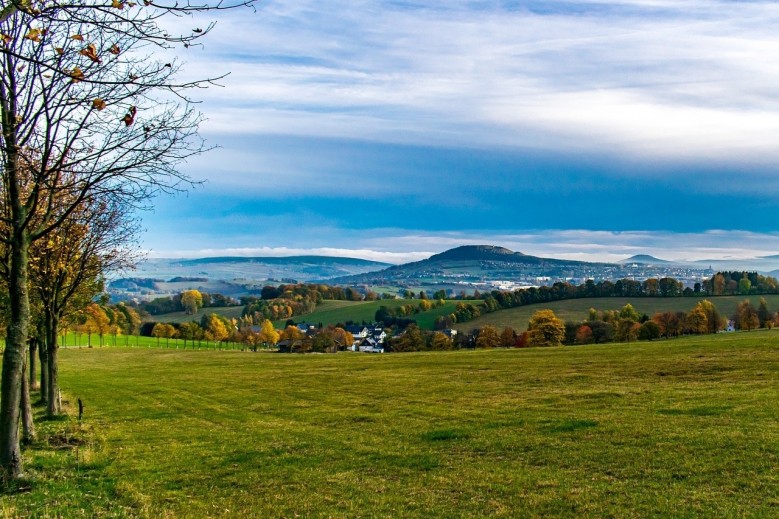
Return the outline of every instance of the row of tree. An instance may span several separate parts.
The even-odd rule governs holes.
[[[158,338],[158,346],[161,339],[165,339],[167,347],[170,339],[178,339],[184,342],[184,348],[189,343],[192,347],[201,346],[203,341],[218,343],[228,342],[238,344],[252,351],[260,349],[272,349],[277,347],[282,351],[300,353],[313,352],[330,353],[351,348],[355,338],[341,326],[334,326],[315,328],[304,332],[294,325],[289,325],[282,331],[276,330],[270,320],[266,320],[259,326],[253,325],[247,319],[229,320],[216,314],[210,314],[202,318],[200,323],[193,321],[185,323],[146,323],[141,333]]]
[[[194,289],[184,291],[179,294],[155,298],[149,301],[144,301],[136,304],[139,311],[147,313],[151,315],[160,315],[168,313],[184,311],[189,314],[193,314],[202,308],[220,308],[239,305],[239,301],[234,298],[217,293],[209,293]]]
[[[527,330],[518,332],[509,326],[500,331],[489,324],[470,333],[456,335],[454,341],[440,331],[426,332],[413,325],[409,326],[406,331],[388,342],[388,350],[399,352],[460,348],[534,347],[634,341],[676,337],[681,335],[718,333],[731,324],[734,328],[747,331],[759,328],[772,328],[779,325],[779,312],[772,312],[768,309],[766,300],[762,297],[757,308],[748,300],[743,300],[729,320],[720,314],[713,302],[706,300],[699,301],[689,312],[658,312],[651,317],[639,314],[629,303],[619,310],[600,311],[591,308],[586,320],[577,322],[564,322],[548,309],[535,311],[528,324]]]
[[[642,282],[626,279],[614,282],[608,281],[595,282],[591,279],[578,286],[561,282],[548,286],[525,288],[512,291],[492,291],[488,293],[475,293],[473,297],[480,302],[469,305],[458,304],[456,311],[436,319],[435,329],[450,329],[454,324],[466,322],[483,314],[499,310],[535,304],[571,299],[605,297],[690,297],[705,294],[718,295],[779,293],[778,283],[775,278],[747,272],[732,272],[730,273],[719,273],[703,283],[696,283],[694,288],[684,288],[682,283],[670,277],[659,279],[648,279]],[[739,282],[733,280],[737,275]]]
[[[68,315],[86,307],[101,289],[104,272],[131,264],[134,232],[133,210],[147,206],[154,194],[181,190],[192,183],[176,167],[206,149],[197,132],[201,117],[188,100],[188,90],[206,86],[214,80],[178,80],[179,62],[168,57],[171,47],[188,48],[210,31],[210,25],[180,34],[172,31],[162,21],[173,16],[229,7],[250,2],[216,4],[80,1],[75,3],[0,1],[0,238],[7,328],[0,386],[0,480],[6,484],[19,478],[23,468],[19,434],[21,421],[25,436],[31,433],[28,378],[28,345],[32,339],[47,351],[49,386],[46,397],[49,414],[58,414],[57,381],[58,324]],[[122,232],[120,227],[129,225],[131,233]],[[163,50],[150,55],[149,49]]]
[[[414,321],[409,317],[441,307],[446,303],[443,299],[430,300],[426,299],[420,299],[418,304],[408,303],[403,305],[392,307],[381,305],[374,314],[375,322],[382,323],[386,326],[401,325],[405,323],[411,324]]]
[[[720,272],[716,274],[710,279],[703,282],[703,291],[708,295],[757,295],[774,294],[779,293],[779,283],[776,278],[768,276],[763,276],[756,272],[734,271],[728,272]]]

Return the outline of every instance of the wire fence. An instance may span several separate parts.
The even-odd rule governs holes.
[[[215,351],[238,350],[249,350],[248,345],[239,343],[201,340],[187,340],[176,338],[158,338],[135,335],[105,335],[78,333],[71,333],[59,336],[59,347],[68,349],[117,347],[132,348],[148,348],[191,350],[211,350]]]

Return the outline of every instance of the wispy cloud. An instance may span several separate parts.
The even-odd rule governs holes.
[[[619,232],[584,230],[533,230],[520,233],[483,232],[439,232],[419,231],[411,232],[395,229],[377,229],[361,232],[352,232],[340,239],[337,230],[332,229],[322,235],[322,240],[332,242],[332,246],[295,247],[275,246],[253,247],[193,248],[157,249],[150,252],[151,257],[271,256],[318,255],[359,258],[390,263],[403,263],[422,259],[457,246],[481,244],[502,246],[529,255],[587,261],[615,262],[637,254],[649,254],[663,259],[681,261],[714,260],[744,260],[744,268],[757,258],[776,254],[779,249],[779,233],[757,233],[746,231],[723,231],[715,230],[702,233],[682,233],[651,231],[625,231]]]
[[[357,249],[323,247],[317,248],[265,247],[252,248],[248,247],[241,248],[197,249],[166,252],[150,251],[149,256],[155,258],[199,258],[233,256],[244,257],[278,257],[301,256],[326,256],[344,258],[355,258],[386,263],[397,264],[421,260],[428,257],[433,253],[420,251],[394,252],[383,250]]]
[[[263,3],[256,16],[233,16],[220,23],[192,73],[211,71],[218,65],[233,72],[225,82],[230,95],[214,90],[205,95],[212,108],[207,131],[225,133],[285,134],[368,139],[399,143],[428,143],[434,145],[518,146],[599,150],[661,159],[774,161],[779,137],[779,102],[773,92],[779,78],[779,6],[771,2],[500,2],[454,3],[427,2],[419,5],[374,1],[328,3],[301,1],[292,6],[272,1]]]
[[[203,91],[204,133],[223,147],[187,164],[187,171],[210,182],[190,201],[203,207],[183,212],[188,223],[176,227],[175,210],[151,222],[150,246],[162,255],[181,249],[197,255],[202,247],[250,250],[361,251],[359,257],[416,257],[466,243],[493,243],[531,254],[584,259],[613,260],[641,252],[671,259],[769,255],[779,251],[775,222],[779,220],[778,185],[774,180],[779,159],[779,32],[779,4],[772,2],[637,0],[566,1],[546,0],[421,1],[335,0],[331,2],[266,0],[259,4],[256,15],[236,11],[221,19],[203,48],[188,49],[186,73],[198,78],[230,70],[223,87]],[[180,27],[186,31],[202,23],[185,18]],[[687,232],[730,227],[744,231]]]

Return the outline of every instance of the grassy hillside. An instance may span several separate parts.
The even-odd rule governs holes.
[[[674,311],[690,311],[700,299],[710,299],[723,316],[729,316],[734,313],[737,305],[745,299],[750,299],[757,308],[760,296],[721,296],[704,298],[628,298],[616,297],[567,300],[538,304],[503,310],[483,315],[475,320],[455,325],[460,331],[469,331],[489,324],[501,328],[509,326],[518,330],[526,329],[529,320],[533,313],[540,309],[551,309],[563,320],[579,321],[587,318],[589,308],[595,308],[599,310],[617,310],[629,303],[640,313],[645,313],[651,317],[655,312]],[[770,311],[779,310],[779,295],[765,295]]]
[[[319,305],[314,313],[294,317],[297,322],[303,321],[314,324],[321,323],[325,326],[352,321],[357,323],[374,321],[376,312],[382,305],[391,308],[396,308],[407,304],[418,305],[420,300],[394,299],[364,302],[338,301],[326,301]],[[426,312],[412,315],[407,317],[416,320],[420,327],[424,329],[432,329],[435,321],[439,316],[448,314],[454,311],[457,301],[447,301],[443,306]],[[282,328],[286,320],[274,321],[276,328]]]
[[[187,314],[183,311],[149,316],[144,320],[148,321],[170,323],[181,323],[193,321],[200,322],[201,317],[205,314],[210,314],[215,313],[230,318],[239,318],[242,314],[244,306],[236,306],[232,307],[209,307],[200,309],[196,314]]]
[[[63,350],[61,376],[67,400],[84,399],[84,421],[40,423],[57,449],[35,447],[24,452],[31,484],[24,492],[0,496],[0,508],[6,517],[358,517],[776,517],[779,508],[779,331],[726,334],[647,343],[543,349],[376,355],[288,355],[109,348]],[[76,433],[86,437],[77,449]]]
[[[377,310],[383,305],[391,308],[395,308],[407,304],[419,305],[419,300],[392,299],[366,302],[362,301],[325,301],[319,305],[314,313],[294,317],[295,322],[307,322],[315,324],[321,323],[326,326],[349,321],[358,322],[373,322]],[[203,314],[217,313],[230,318],[236,318],[241,316],[243,307],[214,308],[203,308],[193,315],[188,315],[183,312],[176,312],[147,317],[148,321],[175,323],[188,322],[194,320],[199,322]],[[431,330],[435,321],[439,316],[448,314],[454,311],[457,301],[447,301],[444,306],[422,313],[408,316],[417,321],[420,327]],[[287,319],[273,321],[276,328],[283,328]]]

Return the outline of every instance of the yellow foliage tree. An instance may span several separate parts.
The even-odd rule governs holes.
[[[453,341],[445,334],[441,332],[435,332],[431,340],[430,345],[430,349],[438,351],[444,351],[453,349]]]
[[[273,325],[272,321],[265,319],[262,324],[260,332],[259,333],[257,339],[259,343],[268,345],[273,346],[278,342],[280,338],[280,334],[276,330]]]
[[[205,334],[207,340],[212,340],[216,342],[222,342],[228,339],[229,335],[229,332],[224,322],[215,314],[211,314],[208,319],[208,325]]]
[[[704,334],[708,332],[708,319],[705,311],[701,306],[697,305],[687,314],[686,324],[689,331],[694,334]]]
[[[336,327],[333,331],[333,337],[339,349],[351,348],[354,343],[354,339],[353,335],[342,328]]]
[[[476,342],[476,346],[479,348],[486,348],[488,349],[500,346],[501,342],[500,336],[496,328],[490,325],[485,325],[479,332]]]
[[[565,330],[563,322],[555,315],[553,310],[540,310],[534,313],[529,322],[528,337],[528,344],[531,346],[560,346],[565,336]]]
[[[191,315],[197,313],[198,309],[202,308],[203,304],[203,298],[200,291],[192,289],[184,291],[181,295],[181,304],[184,309],[186,314]]]
[[[305,334],[299,330],[297,326],[289,325],[283,330],[280,334],[279,340],[290,340],[292,341],[305,338]]]

